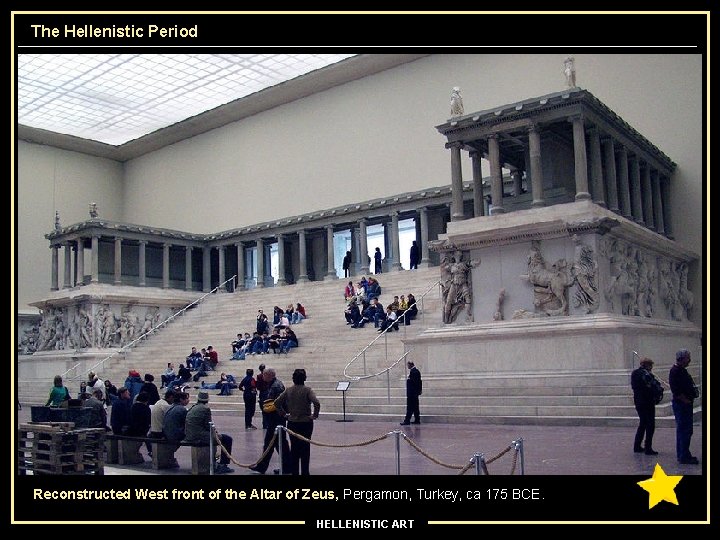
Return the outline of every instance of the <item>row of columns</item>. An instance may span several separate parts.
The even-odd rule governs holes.
[[[572,123],[576,200],[591,200],[590,188],[592,184],[593,201],[661,234],[670,236],[663,201],[660,172],[651,168],[649,163],[641,164],[641,157],[630,155],[624,146],[616,144],[612,137],[601,138],[600,130],[594,126],[586,130],[583,117],[578,115],[567,119]],[[543,183],[542,160],[539,127],[532,123],[528,128],[528,153],[533,207],[545,206]],[[491,134],[486,139],[487,143],[493,215],[505,213],[503,202],[503,181],[498,134]],[[454,142],[447,145],[451,152],[452,206],[450,219],[457,221],[464,219],[463,207],[461,153],[464,143]],[[480,155],[478,151],[471,150],[473,181],[473,207],[475,217],[484,215],[483,194]],[[521,172],[514,168],[511,172],[516,196],[520,192]],[[589,141],[590,168],[588,176],[588,150],[586,144],[586,136]]]
[[[64,273],[63,288],[69,288],[83,283],[84,275],[84,245],[86,237],[64,243]],[[399,213],[395,211],[390,215],[392,265],[391,271],[401,270],[399,247]],[[421,263],[429,264],[428,233],[428,212],[426,206],[417,210],[420,224]],[[297,231],[299,243],[299,275],[296,282],[301,283],[309,281],[307,267],[307,231],[303,229]],[[327,271],[324,280],[337,279],[334,263],[334,224],[327,224],[325,228],[327,240]],[[358,221],[360,246],[360,271],[366,275],[369,271],[367,255],[367,218],[362,218]],[[122,285],[122,248],[124,239],[117,235],[114,239],[114,251],[113,284]],[[204,292],[211,291],[211,248],[207,246],[203,248],[202,269],[202,284]],[[285,245],[286,233],[277,234],[279,275],[277,285],[282,286],[287,284],[285,276]],[[99,283],[99,236],[95,235],[91,237],[91,283]],[[140,240],[138,246],[138,286],[147,286],[146,273],[146,254],[147,240]],[[62,244],[52,244],[51,249],[51,290],[59,290],[59,249]],[[171,243],[162,243],[162,288],[170,288],[170,253]],[[257,261],[258,287],[264,287],[264,239],[257,239],[256,244],[258,256]],[[245,265],[244,242],[236,242],[237,254],[238,282],[240,287],[244,286]],[[185,246],[185,290],[192,290],[192,246]],[[219,283],[226,281],[225,271],[225,250],[227,246],[217,246],[218,253]],[[73,279],[72,263],[75,258],[75,279]]]

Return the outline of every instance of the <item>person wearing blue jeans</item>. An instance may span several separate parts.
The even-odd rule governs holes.
[[[699,464],[698,458],[692,455],[689,448],[693,430],[693,400],[698,397],[695,384],[691,376],[686,369],[691,359],[689,350],[682,349],[676,352],[676,361],[670,370],[669,377],[669,383],[673,398],[672,407],[676,422],[676,449],[678,462],[682,464]]]

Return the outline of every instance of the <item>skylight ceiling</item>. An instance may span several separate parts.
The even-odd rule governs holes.
[[[354,55],[326,54],[133,54],[19,54],[18,59],[18,122],[24,125],[116,145],[124,143],[222,105],[343,60]]]

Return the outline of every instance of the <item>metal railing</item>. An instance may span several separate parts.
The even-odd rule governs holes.
[[[386,329],[375,338],[350,360],[343,370],[343,375],[352,381],[356,381],[378,377],[387,373],[388,402],[390,401],[390,370],[400,363],[411,351],[406,351],[397,359],[383,369],[374,373],[367,374],[367,361],[368,351],[377,344],[379,339],[384,338],[384,349],[385,363],[389,363],[388,354],[388,350],[387,333],[395,327],[403,326],[403,337],[406,337],[407,333],[405,318],[409,316],[409,308],[403,312],[403,313],[396,321],[388,325]],[[423,325],[425,324],[425,317],[424,298],[436,287],[440,285],[440,280],[434,283],[416,299],[414,305],[420,304],[420,308]],[[363,358],[363,375],[349,375],[348,370],[359,358]],[[442,297],[441,291],[439,296]]]
[[[217,286],[213,289],[187,305],[169,317],[127,344],[115,351],[84,371],[80,376],[76,373],[67,380],[77,380],[82,375],[85,375],[91,371],[101,371],[100,367],[104,366],[105,362],[132,347],[137,343],[155,332],[179,316],[183,314],[188,310],[204,301],[209,295],[213,294],[229,282],[233,282],[237,276],[234,275]],[[71,371],[76,370],[82,364],[79,362],[61,374],[64,380]]]

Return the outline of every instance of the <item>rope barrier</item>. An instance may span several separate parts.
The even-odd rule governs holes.
[[[283,428],[287,434],[300,440],[319,447],[342,448],[360,447],[367,446],[386,439],[395,432],[387,433],[361,442],[345,444],[339,444],[319,442],[305,437],[283,426]],[[474,466],[476,457],[472,457],[466,465],[446,463],[433,456],[423,449],[403,432],[400,432],[404,440],[419,453],[436,464],[446,468],[458,470],[458,475],[463,475]],[[215,437],[217,445],[226,456],[236,465],[244,468],[248,468],[258,465],[269,453],[273,452],[277,438],[277,433],[273,434],[268,446],[255,463],[245,464],[238,462],[226,449],[222,444],[219,434],[215,430]],[[481,458],[480,467],[485,475],[489,475],[487,465],[497,460],[513,449],[515,450],[512,461],[510,475],[513,475],[516,469],[520,448],[515,441],[492,458],[487,459]]]
[[[323,447],[340,448],[359,447],[366,446],[385,439],[388,437],[389,433],[380,436],[369,440],[358,443],[344,444],[321,443],[307,438],[286,428],[285,430],[288,434],[297,438],[300,440],[313,445]]]

